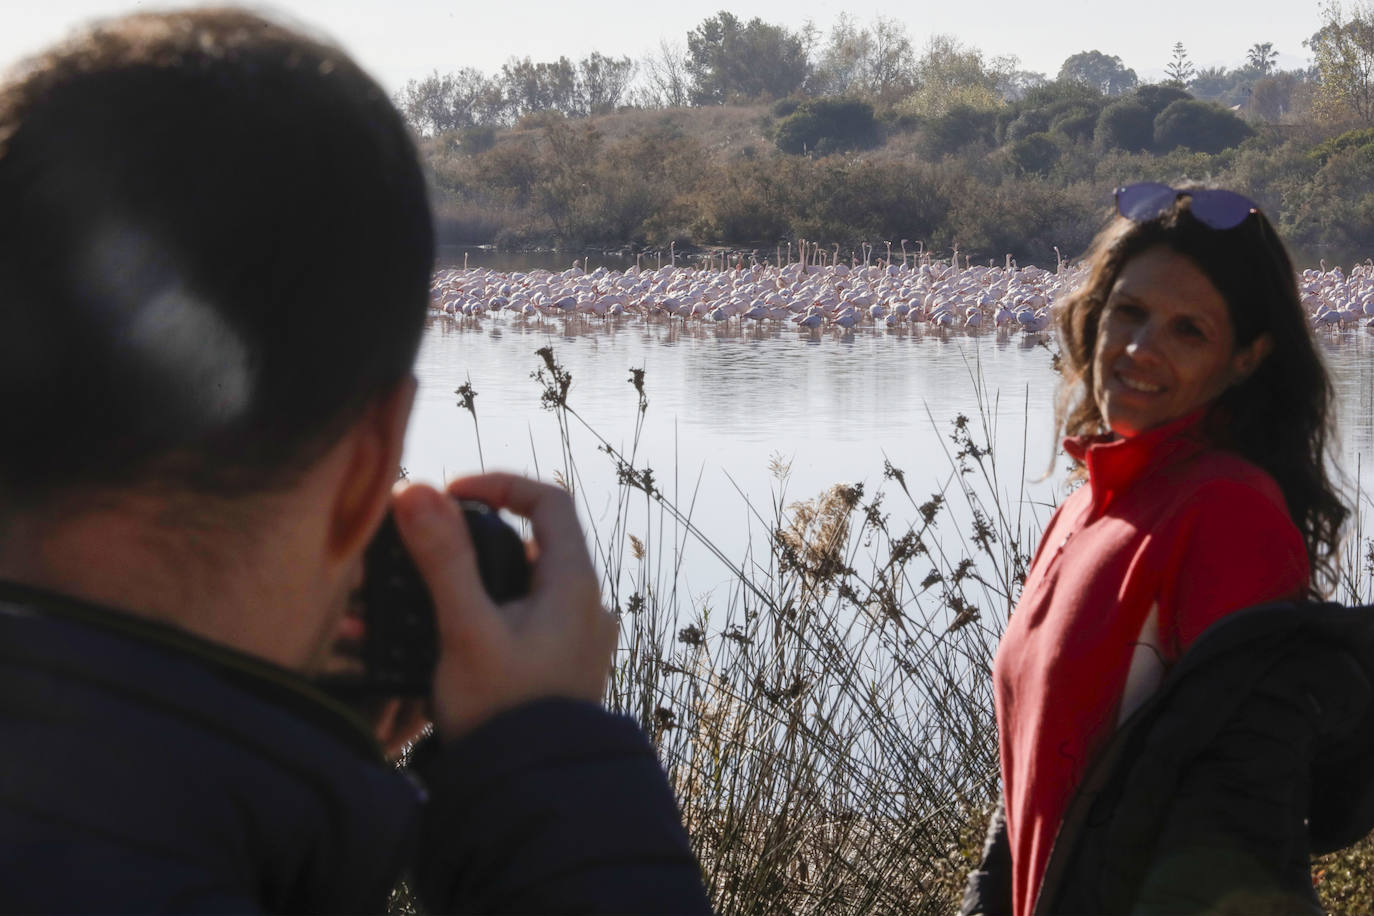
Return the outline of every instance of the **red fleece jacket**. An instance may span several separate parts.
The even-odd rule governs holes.
[[[1031,914],[1056,832],[1088,764],[1114,731],[1131,656],[1151,607],[1157,604],[1166,665],[1171,665],[1206,628],[1228,613],[1256,604],[1299,596],[1310,577],[1304,544],[1273,478],[1240,456],[1208,447],[1200,436],[1200,412],[1128,439],[1085,438],[1065,440],[1068,453],[1086,464],[1089,480],[1058,508],[1043,536],[1019,601],[1000,644],[993,671],[1003,785],[1013,869],[1014,913]]]

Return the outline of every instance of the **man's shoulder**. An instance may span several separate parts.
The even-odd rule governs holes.
[[[123,869],[126,891],[103,902],[108,907],[154,905],[184,892],[267,907],[288,901],[259,899],[260,893],[305,893],[306,908],[342,910],[369,896],[383,901],[394,872],[385,850],[406,848],[417,816],[415,793],[407,781],[379,761],[367,759],[318,722],[245,686],[245,682],[201,658],[136,636],[45,613],[41,606],[0,600],[0,710],[0,732],[7,749],[0,761],[0,860],[4,886],[28,893],[62,870],[92,875],[90,883],[47,888],[45,899],[25,897],[23,903],[45,909],[62,900],[73,909],[90,909]],[[145,873],[128,882],[131,868]],[[189,898],[180,905],[200,908]]]

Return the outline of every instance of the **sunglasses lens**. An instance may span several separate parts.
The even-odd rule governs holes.
[[[1191,194],[1190,211],[1195,218],[1212,229],[1221,230],[1233,228],[1241,224],[1256,207],[1254,203],[1240,194],[1223,190],[1199,190]]]
[[[1116,200],[1118,212],[1125,218],[1138,222],[1154,219],[1172,206],[1178,195],[1174,189],[1166,185],[1149,182],[1143,182],[1116,189]]]

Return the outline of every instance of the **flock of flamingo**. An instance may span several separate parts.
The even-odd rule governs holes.
[[[1018,267],[1009,256],[1004,267],[961,265],[957,254],[949,260],[921,257],[896,263],[882,258],[873,263],[791,263],[781,268],[760,263],[694,267],[670,265],[643,269],[637,265],[622,272],[600,268],[586,273],[577,265],[558,273],[543,270],[507,273],[483,268],[441,269],[432,280],[431,303],[433,310],[453,317],[508,317],[516,320],[554,317],[679,319],[685,322],[789,323],[809,332],[830,328],[846,331],[865,325],[895,329],[924,325],[933,330],[979,331],[994,328],[1032,333],[1044,331],[1052,322],[1054,305],[1084,277],[1083,267],[1061,261],[1054,272],[1033,266]],[[1374,334],[1374,261],[1358,265],[1347,274],[1339,267],[1327,269],[1323,261],[1322,270],[1304,270],[1298,278],[1302,301],[1314,328],[1345,328],[1361,324]]]

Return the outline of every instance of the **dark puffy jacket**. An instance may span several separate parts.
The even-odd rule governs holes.
[[[1374,827],[1374,609],[1324,605],[1276,604],[1232,614],[1209,629],[1170,672],[1154,696],[1126,721],[1091,767],[1060,828],[1037,900],[1036,913],[1321,913],[1310,877],[1310,856],[1350,846]],[[970,876],[961,913],[1010,913],[1010,860],[1001,810],[991,822],[982,864]]]
[[[166,627],[7,584],[0,584],[0,910],[30,912],[346,912],[381,911],[400,876],[409,870],[430,909],[448,912],[709,912],[709,907],[669,788],[649,745],[634,723],[585,703],[549,700],[509,712],[432,755],[427,789],[385,762],[359,720],[292,673]]]

